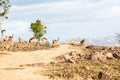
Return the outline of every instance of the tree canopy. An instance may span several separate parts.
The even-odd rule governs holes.
[[[0,0],[0,18],[2,21],[5,17],[7,20],[7,17],[8,19],[7,14],[9,10],[9,7],[12,5],[9,5],[9,0]]]
[[[7,12],[8,14],[9,8],[11,5],[9,5],[9,0],[0,0],[0,25],[1,35],[3,38],[3,34],[5,31],[5,29],[2,29],[2,22],[5,20],[3,19],[8,19]]]
[[[40,40],[40,39],[45,33],[46,35],[46,29],[47,27],[42,24],[41,20],[36,20],[36,22],[32,23],[31,22],[31,27],[32,31],[34,34],[34,35],[38,40],[39,42]]]
[[[3,38],[3,35],[6,30],[4,29],[2,30],[1,31],[1,35]]]

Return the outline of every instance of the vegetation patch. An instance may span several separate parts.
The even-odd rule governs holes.
[[[84,80],[88,79],[99,80],[119,80],[120,78],[120,60],[118,59],[114,59],[116,58],[106,61],[107,62],[95,61],[91,60],[87,58],[89,54],[90,55],[92,51],[93,53],[93,50],[88,50],[88,49],[84,51],[84,55],[82,56],[85,58],[80,60],[75,64],[64,62],[59,63],[61,62],[59,62],[55,64],[51,64],[45,67],[45,69],[43,71],[43,75],[48,76],[50,76],[48,77],[54,80]]]

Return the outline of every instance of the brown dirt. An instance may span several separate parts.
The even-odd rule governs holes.
[[[60,47],[56,48],[52,48],[48,50],[40,50],[28,52],[5,52],[5,51],[3,52],[1,51],[2,54],[0,54],[0,80],[49,80],[49,78],[40,74],[34,74],[38,71],[37,70],[43,71],[41,70],[45,67],[43,65],[43,67],[38,65],[42,64],[46,64],[51,62],[55,62],[55,57],[56,57],[72,50],[77,50],[77,48],[73,49],[68,46],[70,45],[64,44],[64,45],[60,45]],[[28,66],[25,66],[26,65]],[[35,66],[36,65],[38,66]]]

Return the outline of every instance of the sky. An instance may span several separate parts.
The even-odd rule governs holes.
[[[97,38],[109,36],[114,36],[116,32],[117,33],[120,33],[120,0],[10,0],[11,7],[9,12],[8,15],[8,20],[5,20],[4,25],[3,23],[3,28],[6,29],[6,34],[12,35],[13,33],[15,37],[15,39],[16,41],[18,37],[21,37],[25,39],[26,40],[30,40],[28,39],[34,35],[30,29],[30,26],[31,22],[35,22],[38,19],[42,21],[45,26],[47,26],[47,34],[43,35],[49,39],[50,40],[60,38],[61,41],[65,41],[70,39],[74,39],[81,38],[79,39],[86,38]]]

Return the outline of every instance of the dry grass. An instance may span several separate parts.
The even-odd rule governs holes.
[[[80,60],[79,60],[76,65],[69,63],[59,63],[50,65],[46,67],[46,70],[43,70],[45,76],[49,76],[52,80],[84,80],[88,78],[94,79],[95,80],[99,80],[98,77],[98,73],[101,72],[105,73],[109,73],[112,75],[108,75],[107,78],[99,79],[102,80],[120,80],[120,60],[116,59],[112,59],[107,61],[108,62],[92,61],[88,59],[87,59],[90,54],[91,53],[95,50],[91,50],[91,49],[89,50],[83,50],[83,53],[85,54],[81,55],[85,58]],[[70,48],[72,48],[71,46]]]
[[[112,72],[112,77],[108,76],[110,77],[107,77],[107,80],[119,80],[120,78],[120,63],[119,65],[116,63],[113,64],[114,60],[112,61],[110,61],[112,62],[106,65],[106,63],[97,62],[89,61],[79,61],[81,62],[76,65],[72,65],[68,64],[63,65],[59,64],[51,65],[48,67],[47,66],[47,70],[44,71],[44,75],[49,76],[54,80],[60,80],[58,79],[63,80],[79,80],[80,77],[82,79],[80,80],[85,80],[87,78],[94,78],[95,80],[99,80],[98,78],[98,74],[101,70],[101,72],[105,72],[109,71],[107,72]],[[77,76],[78,78],[75,77]]]
[[[29,44],[28,43],[25,43],[25,44],[17,44],[18,45],[10,46],[8,49],[4,48],[5,47],[0,44],[1,45],[0,47],[0,51],[11,51],[11,52],[18,52],[18,51],[20,52],[21,50],[22,52],[24,51],[25,52],[25,51],[35,51],[35,50],[43,50],[44,49],[44,50],[50,49],[50,48],[53,48],[54,46],[52,44],[37,44],[37,43],[36,44],[29,43]],[[55,47],[56,47],[56,46]]]
[[[82,49],[78,46],[74,46],[65,44],[63,46],[61,43],[61,45],[57,47],[55,46],[50,47],[46,46],[40,46],[42,47],[41,50],[30,51],[24,52],[26,51],[20,52],[10,52],[4,51],[6,52],[1,51],[0,58],[0,76],[0,80],[85,80],[85,78],[93,78],[96,80],[98,80],[98,74],[100,71],[105,73],[106,72],[111,73],[112,75],[112,77],[108,76],[107,79],[102,79],[105,80],[120,80],[120,60],[118,59],[113,59],[106,61],[108,62],[93,61],[89,60],[89,55],[95,50],[89,49]],[[79,61],[78,60],[76,65],[69,63],[64,62],[64,59],[56,60],[56,56],[57,57],[66,53],[70,51],[74,51],[76,50],[82,52],[82,57]],[[4,55],[4,53],[6,54],[10,54],[8,55]],[[39,50],[39,45],[37,47]],[[51,65],[50,62],[53,62]],[[44,48],[45,47],[47,48]],[[3,55],[5,56],[2,56]]]

